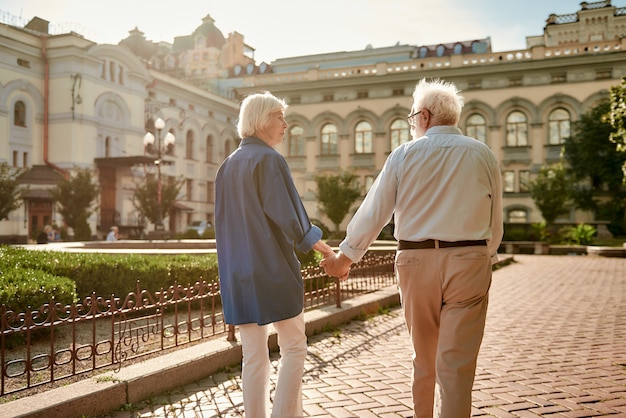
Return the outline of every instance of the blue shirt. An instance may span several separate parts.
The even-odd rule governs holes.
[[[296,189],[285,158],[259,138],[244,138],[240,145],[221,165],[216,176],[215,227],[220,287],[225,323],[236,325],[250,323],[262,325],[294,317],[302,312],[304,303],[303,283],[300,263],[293,248],[307,253],[322,236],[321,230],[311,223]]]

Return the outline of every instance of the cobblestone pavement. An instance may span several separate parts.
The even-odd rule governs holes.
[[[626,417],[626,259],[574,256],[547,256],[515,255],[516,262],[494,272],[485,336],[479,358],[473,396],[472,417],[595,417],[599,416]],[[303,389],[305,417],[410,417],[410,348],[400,309],[394,308],[388,312],[362,321],[353,321],[341,327],[310,338]],[[210,377],[109,416],[113,418],[144,417],[243,417],[240,368],[236,368]],[[274,356],[273,365],[277,366],[278,357]]]

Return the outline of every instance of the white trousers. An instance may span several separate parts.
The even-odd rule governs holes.
[[[304,364],[307,352],[307,341],[305,330],[304,313],[297,316],[272,324],[277,333],[281,359],[279,364],[278,375],[271,415],[272,418],[288,418],[303,417],[302,396],[302,378],[304,371]],[[244,412],[246,418],[267,418],[269,410],[269,385],[271,368],[268,345],[268,331],[269,325],[260,326],[256,324],[239,325],[243,354],[242,375]]]

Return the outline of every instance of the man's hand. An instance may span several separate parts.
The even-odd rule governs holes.
[[[319,263],[324,269],[327,275],[334,277],[338,277],[342,281],[348,278],[352,261],[347,257],[340,252],[338,254],[326,257]]]

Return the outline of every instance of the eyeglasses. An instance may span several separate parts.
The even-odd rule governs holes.
[[[430,114],[432,118],[433,114],[429,109],[425,108],[423,108],[423,109],[412,114],[408,116],[407,117],[408,123],[409,121],[410,126],[414,127],[417,126],[417,125],[414,118],[418,115],[424,111],[426,111],[430,113]]]
[[[408,116],[407,117],[408,123],[409,121],[410,126],[415,127],[416,125],[414,118],[422,112],[422,110],[420,110]]]

